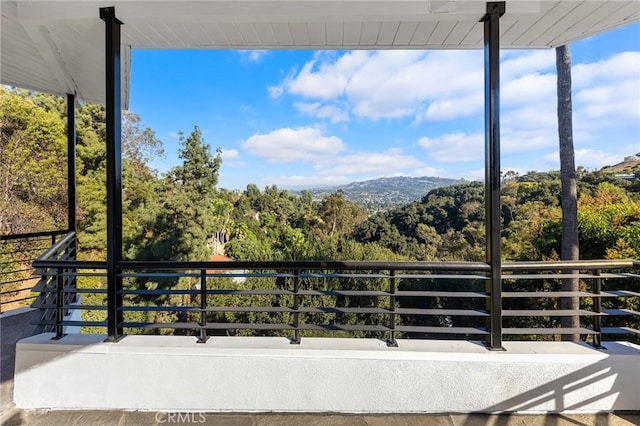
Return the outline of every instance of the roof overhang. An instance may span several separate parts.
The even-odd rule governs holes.
[[[486,10],[486,2],[481,0],[455,1],[373,0],[300,0],[112,1],[6,1],[1,1],[0,68],[1,83],[56,94],[75,93],[81,100],[104,103],[104,24],[99,17],[99,7],[115,6],[117,16],[122,22],[123,61],[123,99],[127,105],[131,49],[196,48],[227,49],[463,49],[483,47],[483,26],[479,22]],[[640,1],[607,0],[574,0],[552,1],[506,0],[506,14],[501,18],[501,48],[545,48],[557,46],[607,30],[640,20]]]

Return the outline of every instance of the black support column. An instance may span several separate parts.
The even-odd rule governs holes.
[[[486,260],[490,267],[490,276],[487,285],[487,291],[491,296],[488,303],[488,309],[491,315],[489,320],[490,338],[487,346],[492,350],[502,350],[502,301],[501,258],[501,220],[500,181],[500,103],[499,44],[499,19],[505,12],[505,2],[487,2],[487,14],[481,19],[484,24],[485,101],[485,217],[486,239]]]
[[[119,273],[118,265],[122,258],[122,181],[121,158],[121,54],[120,27],[123,23],[116,18],[114,7],[100,8],[100,17],[105,23],[106,125],[106,162],[107,168],[106,191],[107,217],[107,290],[107,341],[117,341],[123,337],[122,320],[122,278]]]
[[[68,230],[74,232],[77,230],[76,213],[76,176],[75,172],[76,166],[76,124],[75,105],[76,99],[74,94],[67,94],[67,168],[68,220]]]

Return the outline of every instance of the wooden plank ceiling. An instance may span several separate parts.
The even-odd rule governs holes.
[[[128,95],[129,49],[198,48],[225,49],[465,49],[482,47],[483,27],[479,22],[486,8],[485,1],[343,0],[224,0],[202,1],[1,1],[0,78],[2,83],[56,94],[75,93],[84,101],[104,102],[104,26],[98,15],[98,7],[115,6],[118,18],[123,21],[122,36],[124,47],[123,74],[125,103]],[[501,46],[505,48],[550,48],[640,20],[640,0],[579,1],[575,0],[552,1],[506,0],[506,13],[501,20]]]

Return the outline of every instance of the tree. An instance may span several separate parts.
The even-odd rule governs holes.
[[[46,229],[63,229],[66,222],[66,207],[67,203],[65,182],[66,158],[64,123],[60,116],[35,104],[31,98],[0,88],[0,234],[7,234],[38,231]]]
[[[565,45],[556,47],[557,92],[557,108],[560,164],[561,194],[562,222],[561,260],[579,260],[579,243],[577,205],[577,189],[572,125],[571,70],[571,60],[569,47]],[[574,310],[579,309],[579,297],[561,298],[561,309]],[[579,278],[567,278],[562,281],[562,291],[579,291]],[[568,316],[561,319],[561,326],[567,328],[579,328],[579,316]],[[564,335],[563,338],[573,341],[579,340],[579,335]],[[567,273],[576,273],[579,271],[567,271]]]
[[[341,189],[334,193],[329,195],[322,200],[320,207],[320,215],[324,222],[325,226],[325,231],[329,237],[340,237],[351,234],[356,226],[363,222],[367,216],[364,208],[352,202],[345,199],[344,193]]]
[[[200,129],[196,126],[191,134],[186,139],[181,135],[180,142],[182,147],[179,151],[179,156],[183,160],[183,164],[172,169],[167,176],[167,185],[166,200],[164,206],[166,216],[159,223],[160,227],[158,231],[165,234],[165,248],[169,250],[164,254],[165,260],[208,260],[210,252],[208,245],[208,240],[213,234],[213,219],[212,202],[215,196],[219,170],[222,161],[219,150],[215,157],[211,154],[209,146],[202,140]]]

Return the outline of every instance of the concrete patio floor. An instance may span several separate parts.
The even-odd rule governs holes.
[[[435,415],[350,415],[328,414],[229,414],[195,413],[132,412],[116,411],[37,411],[12,408],[0,413],[0,424],[8,426],[29,425],[37,426],[66,425],[158,425],[181,424],[220,425],[248,426],[271,425],[295,426],[301,425],[364,426],[395,426],[428,425],[472,426],[489,425],[525,425],[538,426],[585,425],[620,426],[640,424],[640,414],[634,413],[566,415],[562,414],[544,415],[492,415],[470,414]]]

